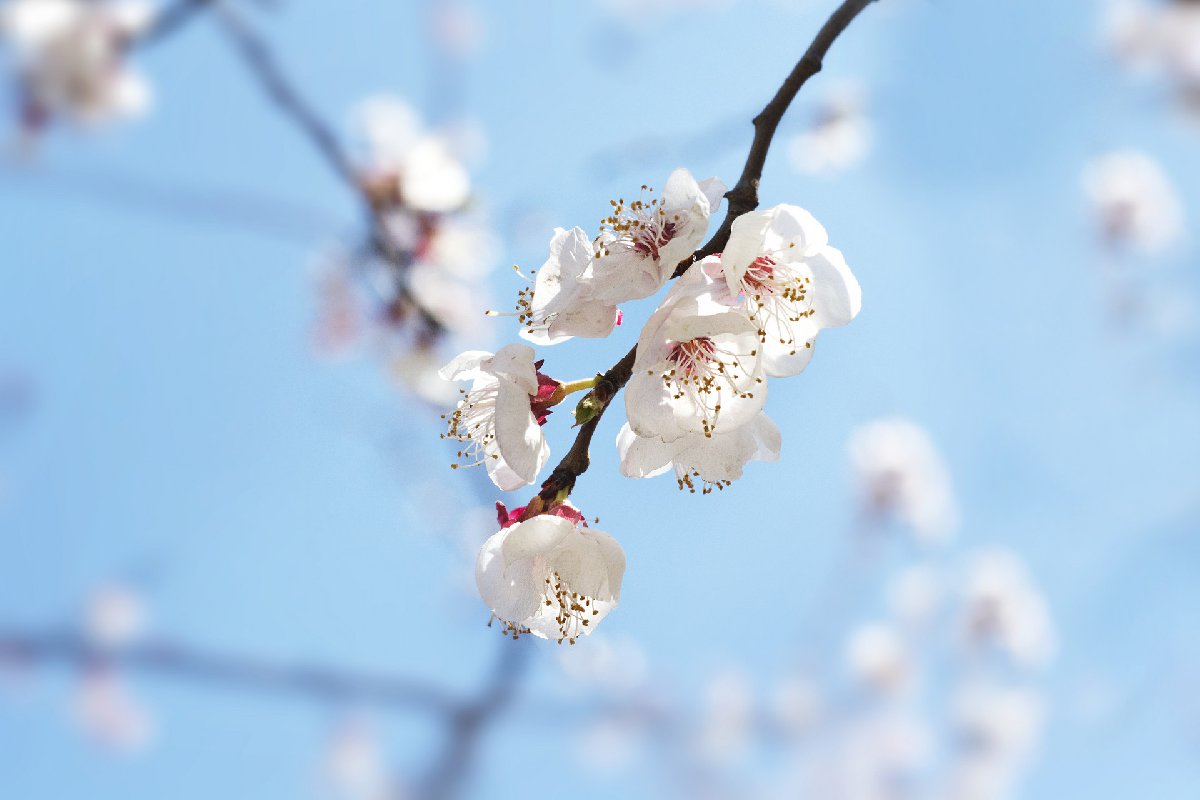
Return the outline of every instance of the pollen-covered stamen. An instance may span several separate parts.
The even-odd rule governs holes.
[[[754,376],[754,366],[757,350],[741,353],[721,344],[709,337],[698,337],[684,342],[672,342],[669,346],[666,362],[669,366],[660,374],[664,383],[675,400],[689,397],[699,412],[704,435],[710,438],[715,430],[721,412],[723,400],[753,398],[753,385],[761,383],[762,379]]]
[[[461,390],[463,396],[457,409],[449,415],[443,415],[448,424],[448,431],[440,437],[455,439],[466,445],[456,453],[457,461],[451,468],[476,466],[485,463],[488,458],[499,459],[498,453],[488,453],[495,441],[496,402],[499,391],[499,384],[493,383],[468,392]]]
[[[597,258],[610,255],[614,252],[633,252],[640,256],[657,260],[661,250],[679,234],[683,227],[684,213],[679,211],[669,212],[663,208],[659,199],[650,198],[654,189],[643,184],[641,198],[626,204],[625,198],[609,201],[612,208],[610,215],[601,220],[600,235],[595,241],[595,254]]]
[[[699,471],[690,468],[686,465],[675,462],[674,466],[678,487],[681,491],[686,489],[690,493],[696,493],[696,483],[694,479],[698,478],[702,494],[707,495],[716,490],[720,491],[733,484],[728,480],[720,480],[712,481],[703,477]]]
[[[757,324],[760,341],[766,343],[768,339],[790,347],[790,355],[795,355],[800,347],[811,348],[811,342],[806,338],[798,341],[793,326],[814,314],[811,295],[811,278],[787,261],[765,255],[757,257],[742,275],[741,290],[745,298],[750,318]]]

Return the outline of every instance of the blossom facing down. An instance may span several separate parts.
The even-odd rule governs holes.
[[[768,389],[762,374],[762,355],[758,334],[752,322],[738,310],[713,299],[703,273],[693,268],[676,283],[660,308],[648,320],[639,339],[635,361],[625,395],[627,417],[633,433],[669,443],[693,433],[709,437],[720,431],[732,430],[751,421],[762,409]]]
[[[443,137],[423,130],[418,116],[412,108],[400,99],[388,96],[376,96],[363,102],[356,115],[356,126],[367,151],[363,185],[378,207],[402,206],[416,212],[443,213],[459,210],[468,202],[471,190],[470,178],[466,169],[455,156],[453,146]]]
[[[136,115],[147,107],[150,95],[145,81],[125,63],[128,46],[149,24],[154,16],[150,6],[137,0],[82,2],[78,0],[12,0],[0,10],[0,33],[11,45],[16,55],[25,124],[36,130],[51,116],[62,116],[82,124],[97,124],[113,119]]]
[[[511,343],[494,354],[484,351],[468,351],[459,355],[438,373],[444,380],[473,382],[470,390],[465,392],[456,410],[448,416],[448,433],[443,437],[455,439],[466,445],[458,453],[459,465],[471,466],[483,463],[492,481],[502,490],[509,491],[534,482],[549,457],[550,451],[541,428],[549,412],[548,403],[557,383],[538,372],[531,347]]]
[[[1184,233],[1182,206],[1175,190],[1166,174],[1156,161],[1145,154],[1134,150],[1124,150],[1109,153],[1097,159],[1086,168],[1083,177],[1083,185],[1099,229],[1105,241],[1116,246],[1129,246],[1146,253],[1159,252],[1176,243]]]
[[[924,430],[910,421],[902,419],[882,419],[863,425],[852,434],[848,447],[851,464],[855,473],[864,509],[872,516],[892,515],[911,528],[920,541],[938,541],[947,538],[956,527],[958,515],[948,472],[938,452]]]
[[[621,472],[628,477],[645,478],[657,476],[673,468],[679,488],[695,494],[699,482],[703,494],[722,489],[741,477],[745,464],[752,460],[778,461],[781,444],[781,434],[774,422],[764,413],[760,412],[746,424],[728,431],[723,430],[708,437],[701,433],[688,434],[668,443],[658,438],[638,436],[626,422],[617,436],[617,447],[621,460]]]
[[[589,634],[618,603],[626,558],[618,542],[606,533],[591,529],[564,517],[542,514],[504,528],[487,540],[479,553],[476,565],[476,581],[481,597],[504,626],[505,632],[515,638],[524,633],[573,644],[578,637]]]
[[[595,300],[592,295],[594,277],[592,244],[582,229],[576,227],[569,231],[557,227],[551,241],[549,258],[536,274],[533,288],[520,291],[518,302],[518,317],[522,327],[520,335],[527,340],[544,345],[556,344],[572,337],[601,338],[608,336],[617,323],[619,312],[615,306]]]
[[[698,183],[687,169],[679,168],[670,175],[660,198],[647,199],[654,190],[643,185],[643,198],[626,202],[624,198],[611,201],[611,213],[602,221],[600,235],[593,241],[595,281],[593,295],[600,302],[612,305],[652,295],[669,280],[677,265],[692,254],[703,241],[711,213],[717,209],[726,187],[715,177]]]
[[[726,284],[728,293],[726,301],[741,308],[754,323],[763,349],[763,371],[769,376],[788,376],[800,373],[811,360],[814,341],[820,329],[845,325],[855,317],[861,308],[861,289],[840,251],[828,245],[826,229],[808,212],[794,205],[780,205],[768,210],[746,213],[734,221],[729,241],[723,253],[704,260],[701,267],[712,277]]]

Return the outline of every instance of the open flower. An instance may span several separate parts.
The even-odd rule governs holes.
[[[613,305],[651,295],[669,280],[677,265],[692,254],[703,241],[711,213],[717,209],[726,187],[715,177],[698,183],[687,170],[680,168],[670,175],[660,199],[613,200],[611,214],[603,220],[600,235],[594,240],[596,284],[593,295],[600,301]],[[643,185],[643,199],[654,191]]]
[[[712,435],[718,431],[732,430],[752,420],[764,406],[767,390],[761,367],[761,347],[755,326],[743,313],[712,298],[704,274],[693,268],[676,283],[660,308],[649,319],[639,339],[632,376],[626,390],[626,409],[630,427],[635,435],[671,442],[691,434]]]
[[[591,633],[602,619],[618,604],[625,563],[624,553],[615,539],[603,532],[587,528],[571,519],[544,513],[503,528],[484,543],[476,562],[476,580],[481,597],[514,638],[524,633],[574,644],[576,638]]]
[[[401,205],[411,211],[441,213],[458,210],[465,205],[470,195],[470,178],[465,168],[455,156],[453,148],[446,138],[423,130],[416,112],[402,100],[387,95],[367,99],[358,110],[357,126],[368,150],[364,185],[376,204],[382,207]]]
[[[523,326],[519,335],[538,344],[556,344],[572,337],[601,338],[610,334],[617,322],[619,312],[614,305],[598,301],[592,295],[594,277],[592,245],[583,230],[577,227],[569,231],[557,228],[551,241],[549,258],[537,273],[533,288],[522,290],[518,302],[519,320]]]
[[[752,460],[778,461],[781,442],[780,430],[765,413],[760,412],[746,424],[728,431],[723,430],[707,437],[701,433],[689,434],[667,443],[658,438],[638,436],[627,423],[618,434],[617,446],[621,459],[621,473],[629,477],[644,478],[657,476],[673,468],[680,488],[695,492],[698,478],[703,495],[722,489],[741,477],[745,464]]]
[[[150,22],[153,14],[147,4],[133,0],[122,2],[81,2],[77,0],[13,0],[0,9],[0,33],[11,43],[17,58],[26,125],[37,128],[53,115],[61,115],[79,123],[93,124],[138,113],[146,107],[150,92],[141,77],[127,67],[125,57],[129,44]]]
[[[770,376],[788,376],[800,373],[811,360],[813,344],[820,329],[845,325],[856,316],[861,306],[861,289],[840,251],[828,245],[827,232],[811,214],[795,205],[780,205],[768,210],[746,213],[734,221],[729,241],[723,253],[704,260],[704,271],[727,285],[727,301],[742,308],[755,325],[763,348],[763,371]]]
[[[508,491],[533,483],[548,459],[550,451],[541,428],[549,412],[550,397],[559,384],[537,371],[532,348],[511,343],[494,354],[484,351],[467,351],[458,356],[440,371],[442,379],[474,381],[449,419],[446,437],[456,439],[465,445],[457,454],[461,464],[467,467],[484,463],[492,481],[502,490]]]

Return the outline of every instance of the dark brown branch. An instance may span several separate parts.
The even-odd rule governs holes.
[[[468,706],[440,688],[417,680],[380,675],[350,673],[322,666],[290,665],[244,657],[207,652],[164,640],[154,640],[124,648],[112,649],[97,646],[81,636],[69,633],[33,633],[17,631],[0,631],[0,657],[15,663],[55,660],[83,668],[99,665],[110,665],[124,669],[243,689],[273,691],[331,703],[362,703],[378,707],[425,711],[436,714],[453,715]]]
[[[799,91],[807,81],[822,69],[825,56],[834,42],[856,17],[875,0],[845,0],[826,22],[772,99],[753,120],[755,131],[748,155],[738,182],[725,196],[728,202],[727,212],[719,229],[691,258],[678,266],[673,277],[679,277],[696,261],[721,251],[727,243],[733,222],[738,217],[757,208],[759,200],[758,190],[767,155],[780,121]]]
[[[824,58],[834,41],[873,0],[845,0],[826,22],[772,99],[754,119],[755,134],[739,181],[726,195],[729,206],[721,227],[701,249],[679,265],[672,277],[678,278],[697,260],[722,250],[728,241],[733,221],[739,216],[757,208],[759,183],[769,148],[782,117],[803,85],[822,68]],[[573,489],[576,481],[589,467],[588,448],[601,418],[615,396],[631,378],[637,345],[606,373],[585,399],[592,398],[595,415],[582,426],[572,446],[543,485],[537,499],[543,505],[549,505]],[[534,514],[540,510],[532,502],[527,513]]]
[[[361,193],[359,174],[352,161],[342,147],[335,133],[295,90],[269,48],[244,22],[239,14],[223,1],[215,4],[216,14],[224,29],[242,57],[277,107],[305,134],[332,169],[345,181]]]

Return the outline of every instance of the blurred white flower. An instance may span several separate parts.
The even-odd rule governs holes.
[[[408,104],[397,98],[382,95],[366,99],[356,112],[356,127],[367,148],[364,185],[379,207],[399,205],[413,211],[439,213],[459,210],[467,203],[471,191],[470,178],[465,168],[455,157],[451,143],[439,135],[424,131],[417,114]]]
[[[151,743],[154,731],[152,719],[144,708],[129,691],[117,672],[104,668],[90,670],[81,678],[74,703],[75,717],[83,732],[105,747],[124,752],[135,752],[143,750]]]
[[[1015,796],[1015,786],[1035,748],[1044,718],[1043,702],[1037,694],[1028,689],[995,685],[980,684],[963,687],[954,698],[952,714],[958,749],[953,755],[951,773],[951,796],[963,800],[1000,800]]]
[[[914,665],[908,645],[896,630],[884,624],[875,623],[861,626],[852,633],[847,644],[846,663],[852,679],[858,684],[879,693],[887,695],[895,694],[909,687],[914,677]]]
[[[550,455],[550,448],[540,427],[545,421],[546,408],[538,407],[538,403],[549,399],[544,391],[554,382],[539,373],[535,365],[533,348],[511,343],[494,354],[484,351],[466,351],[455,358],[440,371],[441,378],[450,381],[472,380],[472,386],[449,417],[447,437],[457,440],[466,446],[457,453],[463,466],[484,464],[492,481],[502,490],[510,491],[534,482]]]
[[[737,671],[727,670],[718,673],[711,678],[706,686],[703,704],[702,718],[698,732],[697,747],[706,760],[727,763],[735,761],[743,757],[754,732],[755,720],[755,701],[752,685],[746,675]]]
[[[964,625],[967,644],[972,647],[993,647],[1004,653],[1017,665],[1025,667],[1042,667],[1052,658],[1055,648],[1055,635],[1049,609],[1042,595],[1030,578],[1023,563],[1012,553],[996,550],[978,554],[966,573],[964,596]]]
[[[363,720],[351,720],[337,729],[328,744],[323,761],[323,775],[334,795],[345,800],[397,800],[389,781],[386,767],[374,729]]]
[[[1174,188],[1162,168],[1146,154],[1133,150],[1122,150],[1109,153],[1093,161],[1084,171],[1083,184],[1099,229],[1107,243],[1120,246],[1129,246],[1147,253],[1159,252],[1178,242],[1184,233],[1182,207]]]
[[[644,186],[642,198],[626,202],[624,198],[611,201],[612,208],[593,244],[595,255],[593,297],[602,303],[614,305],[652,295],[669,280],[677,265],[692,254],[704,240],[711,214],[716,210],[726,187],[715,177],[698,183],[686,169],[679,168],[670,175],[660,198],[647,199],[654,189]]]
[[[95,645],[105,648],[119,648],[133,642],[146,631],[147,613],[142,597],[132,587],[118,583],[109,583],[96,588],[90,595],[85,605],[83,616],[84,635]]]
[[[549,514],[542,514],[505,527],[487,540],[480,551],[476,565],[476,580],[481,597],[503,624],[505,632],[515,637],[524,633],[574,644],[577,638],[592,633],[596,627],[618,604],[626,557],[617,541],[602,531],[587,528],[575,520]]]
[[[1123,0],[1110,5],[1105,22],[1107,41],[1115,55],[1133,68],[1145,73],[1159,75],[1174,82],[1185,96],[1200,92],[1200,6],[1190,0],[1168,0],[1149,5],[1141,0]]]
[[[634,478],[654,477],[673,469],[679,488],[695,493],[697,478],[703,494],[722,489],[741,477],[745,464],[752,460],[778,461],[782,437],[777,426],[765,413],[760,412],[747,423],[731,430],[722,429],[707,436],[703,433],[690,433],[667,443],[659,438],[638,436],[627,422],[619,431],[616,442],[623,475]]]
[[[445,53],[453,58],[464,59],[474,55],[483,44],[486,32],[482,16],[477,9],[459,0],[444,0],[436,4],[432,12],[431,25],[431,37]]]
[[[149,104],[149,90],[142,78],[125,64],[128,46],[149,24],[153,15],[150,5],[135,0],[89,1],[79,0],[11,0],[0,9],[0,34],[15,51],[19,81],[25,104],[26,124],[36,128],[50,116],[61,115],[82,124],[94,124],[138,114]]]
[[[820,108],[816,117],[807,129],[794,136],[788,144],[788,156],[794,168],[805,174],[828,174],[844,171],[859,165],[870,151],[872,140],[872,131],[864,110],[863,94],[857,87],[845,86],[829,95]]]
[[[727,289],[726,302],[741,308],[755,325],[763,350],[763,372],[769,376],[790,376],[800,373],[809,363],[817,334],[821,329],[847,325],[861,309],[861,289],[840,251],[828,245],[827,231],[810,213],[796,206],[783,204],[767,210],[746,213],[736,219],[723,253],[701,261],[700,268]]]
[[[939,454],[923,429],[908,420],[894,418],[877,420],[862,426],[851,435],[848,448],[864,508],[873,515],[891,514],[910,527],[919,540],[929,542],[945,540],[957,525],[957,513],[948,473]]]
[[[444,407],[455,400],[459,393],[454,384],[443,378],[440,373],[443,361],[436,351],[427,347],[414,346],[403,350],[389,362],[391,374],[408,390],[427,403],[440,407]]]
[[[439,266],[426,262],[418,262],[409,268],[407,278],[409,292],[422,312],[430,316],[447,331],[462,337],[477,339],[484,336],[488,301],[481,282],[461,280],[447,275]]]
[[[771,699],[770,708],[772,718],[779,730],[789,737],[798,737],[812,732],[821,719],[823,708],[823,702],[820,689],[814,682],[799,674],[785,679],[777,685]]]

